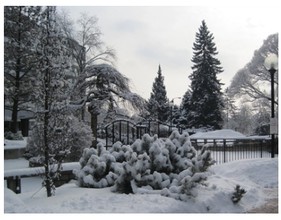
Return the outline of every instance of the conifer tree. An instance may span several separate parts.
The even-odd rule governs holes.
[[[5,100],[5,109],[8,109],[12,111],[11,125],[10,129],[12,133],[17,133],[18,129],[18,112],[23,109],[27,110],[27,103],[31,101],[31,96],[33,89],[33,83],[31,79],[34,72],[35,65],[36,63],[35,42],[38,30],[37,20],[38,20],[41,7],[25,6],[5,6],[4,9],[4,70]]]
[[[191,96],[191,92],[189,89],[184,95],[182,99],[182,100],[180,108],[180,112],[179,123],[180,125],[185,127],[188,126],[188,122],[187,119],[191,104],[190,102]]]
[[[157,75],[153,84],[151,95],[147,105],[148,111],[150,115],[150,118],[157,119],[160,121],[164,122],[168,119],[169,113],[169,102],[167,98],[165,85],[164,84],[164,77],[163,77],[160,65],[159,66],[159,67]]]
[[[190,103],[192,103],[188,115],[188,122],[190,127],[206,127],[214,129],[220,129],[222,126],[222,111],[223,105],[221,87],[222,84],[220,82],[217,78],[217,74],[223,72],[220,61],[214,57],[218,54],[214,39],[213,34],[209,32],[205,21],[203,20],[198,32],[196,33],[196,37],[195,42],[193,46],[194,53],[191,61],[195,64],[192,67],[193,72],[190,76],[191,84],[191,98]]]

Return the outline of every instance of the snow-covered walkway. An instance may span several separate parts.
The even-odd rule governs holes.
[[[249,213],[278,213],[278,188],[274,188],[270,189],[264,189],[265,197],[265,204],[264,204],[260,206],[255,208],[248,211],[246,212]]]

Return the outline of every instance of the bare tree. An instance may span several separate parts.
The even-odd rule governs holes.
[[[144,100],[136,94],[131,92],[128,79],[113,67],[113,62],[116,58],[114,50],[105,46],[104,42],[100,39],[102,34],[97,24],[98,20],[96,17],[90,17],[83,13],[77,22],[78,30],[75,31],[65,12],[60,19],[61,24],[64,28],[65,34],[69,40],[72,55],[75,59],[77,76],[73,89],[73,104],[82,106],[81,117],[83,121],[84,119],[85,106],[87,105],[88,111],[91,115],[91,126],[93,133],[93,146],[96,146],[97,140],[97,118],[103,108],[107,109],[109,113],[115,106],[118,106],[119,101],[130,103],[133,108],[138,109],[144,106]]]
[[[273,34],[268,37],[260,48],[254,52],[254,55],[251,61],[242,69],[238,71],[232,80],[231,84],[229,88],[229,91],[232,96],[240,97],[244,97],[246,101],[250,102],[254,102],[259,99],[271,100],[270,91],[270,81],[271,83],[270,73],[265,69],[264,65],[264,61],[268,53],[274,53],[278,56],[278,34]],[[279,74],[275,74],[275,85],[278,85],[278,81],[277,76]],[[273,101],[278,105],[278,100],[276,99]],[[274,88],[277,89],[277,86]]]
[[[81,84],[81,80],[85,79],[86,71],[87,68],[102,62],[108,63],[112,64],[113,60],[116,58],[114,50],[105,46],[104,42],[100,39],[102,34],[98,26],[98,19],[95,17],[91,17],[84,13],[80,17],[77,22],[77,26],[76,30],[73,23],[68,16],[67,12],[63,11],[60,16],[59,20],[60,25],[63,29],[65,36],[68,38],[70,51],[76,63],[76,68],[75,70],[77,79]],[[81,86],[79,90],[77,86],[73,91],[72,95],[74,99],[82,99],[86,94],[85,86]],[[84,106],[81,110],[81,119],[84,120],[85,114],[85,110]]]

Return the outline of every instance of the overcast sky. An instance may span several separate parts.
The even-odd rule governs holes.
[[[235,73],[251,60],[254,51],[260,47],[265,39],[270,35],[278,32],[279,25],[278,12],[280,13],[276,7],[267,8],[263,7],[238,7],[183,6],[179,7],[173,6],[141,6],[129,7],[113,6],[99,7],[95,6],[81,7],[76,6],[74,7],[65,7],[71,17],[75,20],[79,17],[80,13],[84,12],[99,19],[98,23],[103,34],[102,38],[107,45],[115,49],[117,53],[117,60],[115,64],[118,70],[130,79],[133,91],[137,92],[145,98],[149,98],[152,89],[152,85],[157,74],[159,63],[161,66],[168,98],[181,97],[186,92],[190,82],[188,78],[191,72],[191,60],[193,53],[192,47],[195,40],[195,35],[203,20],[205,20],[210,32],[214,34],[214,41],[217,47],[219,53],[217,57],[221,62],[224,72],[217,76],[225,84],[224,89],[228,86]]]
[[[229,85],[232,78],[238,70],[244,67],[251,59],[255,50],[259,48],[267,37],[271,34],[278,33],[280,26],[280,8],[270,4],[271,0],[264,2],[272,7],[262,6],[258,0],[256,5],[243,4],[243,6],[218,6],[218,4],[212,7],[210,5],[194,6],[164,6],[154,4],[158,6],[118,6],[114,0],[114,5],[97,2],[105,7],[95,6],[83,6],[83,1],[81,3],[81,7],[77,1],[64,2],[64,8],[68,11],[70,16],[73,20],[77,20],[82,12],[98,17],[98,24],[103,34],[102,39],[107,45],[115,49],[118,58],[115,63],[117,69],[131,80],[131,86],[133,91],[138,93],[145,98],[149,98],[152,90],[152,85],[157,74],[159,64],[161,65],[164,81],[169,99],[182,96],[187,91],[190,81],[188,77],[191,73],[191,60],[193,53],[192,47],[195,40],[195,35],[204,19],[210,32],[214,35],[214,41],[217,47],[219,53],[217,57],[221,62],[224,72],[218,75],[225,88]],[[46,5],[54,5],[55,1],[44,1]],[[78,6],[66,7],[68,5],[76,5]],[[89,2],[84,5],[90,5]],[[180,103],[179,99],[176,103]]]

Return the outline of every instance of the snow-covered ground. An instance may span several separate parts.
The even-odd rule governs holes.
[[[206,132],[198,132],[190,136],[190,138],[195,139],[234,139],[245,138],[247,137],[239,132],[234,131],[230,129],[221,129],[223,130],[218,130]]]
[[[190,198],[187,202],[176,200],[172,198],[161,196],[159,191],[153,191],[153,194],[120,194],[111,192],[111,187],[101,189],[83,188],[79,188],[74,180],[69,183],[57,188],[55,196],[47,198],[45,190],[41,185],[42,181],[41,177],[22,178],[22,194],[17,194],[6,188],[6,180],[4,184],[4,208],[5,218],[7,213],[245,213],[264,204],[269,200],[273,198],[278,198],[278,158],[260,158],[235,161],[223,164],[213,165],[210,169],[210,174],[205,186],[200,186],[197,190],[197,196]],[[5,160],[4,165],[5,173],[28,168],[28,161],[22,158],[16,159]],[[238,204],[232,204],[231,197],[237,184],[246,190],[246,193]],[[11,142],[5,140],[6,145],[5,148],[11,148],[25,145],[25,142]],[[215,137],[229,136],[230,131],[222,131],[211,134],[212,138]]]
[[[157,191],[153,194],[120,194],[111,192],[111,188],[96,189],[88,188],[79,188],[74,181],[57,188],[55,196],[48,198],[47,199],[45,189],[40,187],[41,181],[40,177],[24,178],[22,184],[22,194],[15,194],[5,186],[4,193],[4,212],[7,213],[243,213],[262,205],[269,199],[274,197],[277,198],[278,176],[278,158],[265,158],[259,159],[240,160],[219,165],[215,165],[211,167],[206,186],[200,186],[197,197],[193,198],[186,202],[180,201],[160,195],[160,191]],[[247,191],[246,193],[238,204],[232,204],[231,197],[237,184],[238,184]],[[5,169],[13,169],[17,166],[25,167],[28,164],[21,160],[5,160]],[[14,166],[10,166],[13,162]]]

